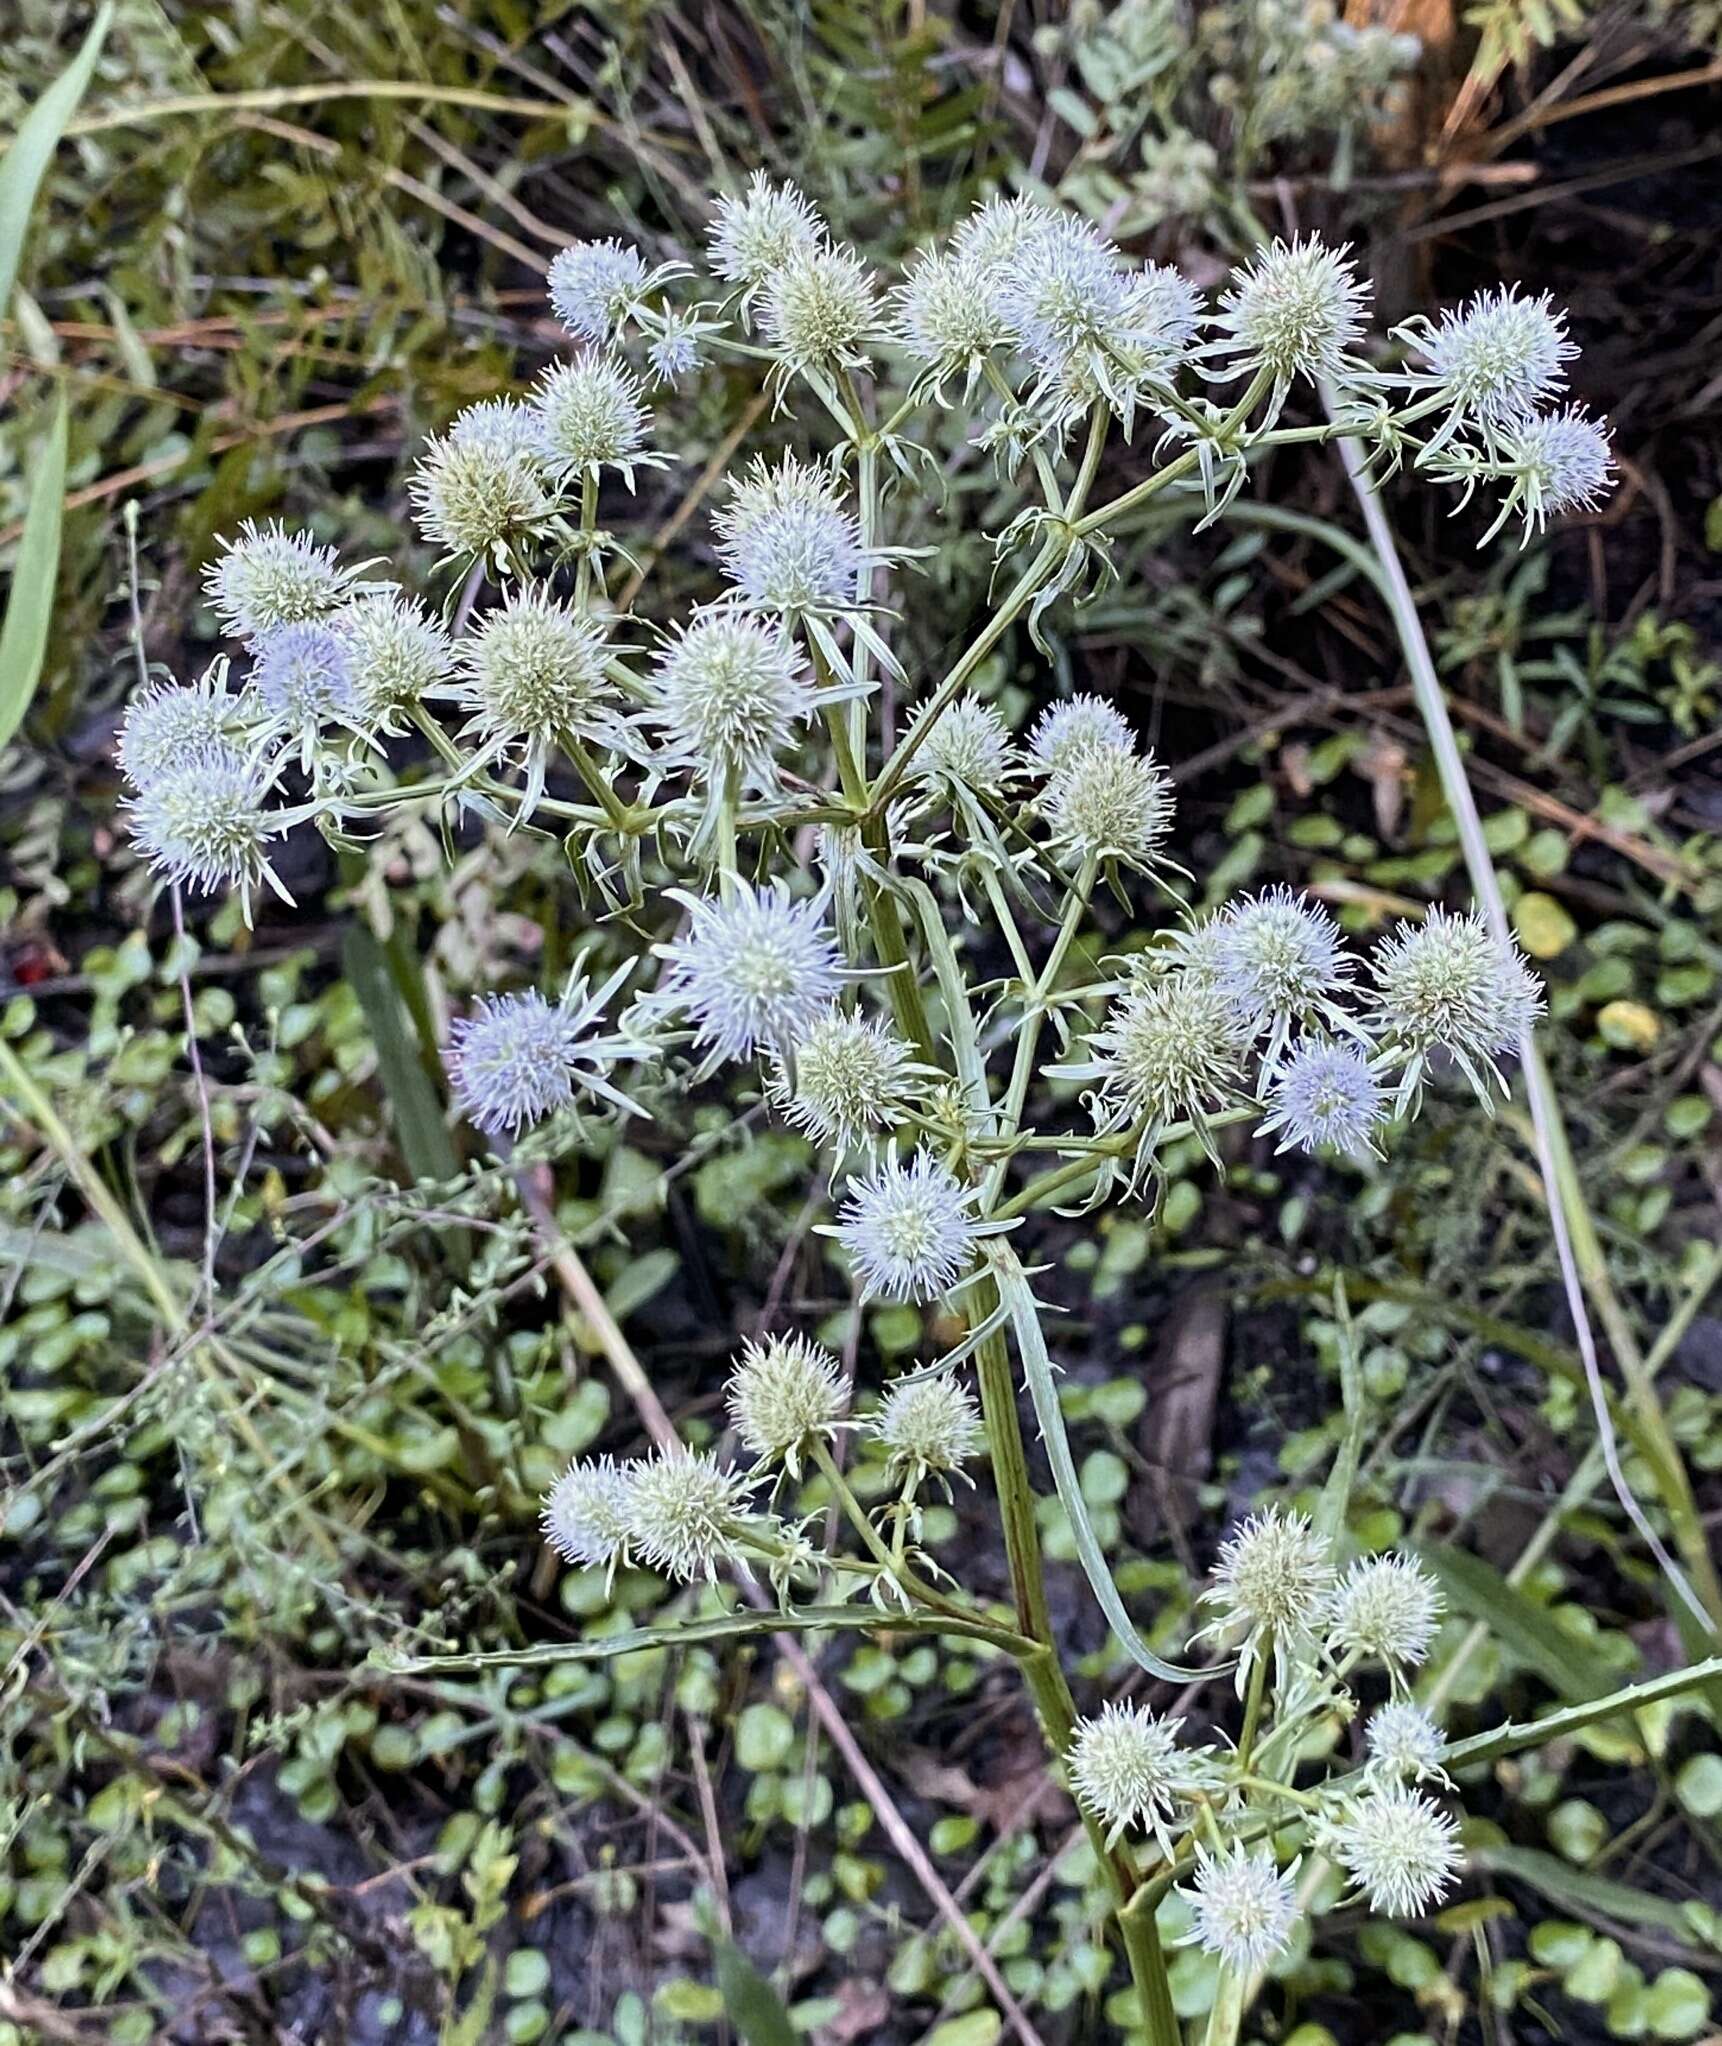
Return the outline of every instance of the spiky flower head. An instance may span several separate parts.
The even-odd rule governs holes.
[[[739,601],[750,608],[790,615],[848,609],[857,603],[865,560],[858,523],[846,507],[840,486],[830,472],[786,454],[774,467],[758,457],[745,476],[732,483],[732,496],[717,517],[720,561]]]
[[[1366,1748],[1371,1769],[1392,1779],[1407,1779],[1414,1782],[1431,1778],[1447,1780],[1440,1763],[1446,1737],[1430,1715],[1409,1699],[1395,1699],[1377,1709],[1369,1718],[1365,1731]]]
[[[1177,1120],[1199,1118],[1204,1110],[1221,1102],[1239,1078],[1239,1042],[1232,1014],[1213,984],[1183,972],[1172,972],[1151,980],[1141,980],[1113,999],[1102,1028],[1090,1039],[1091,1066],[1084,1076],[1098,1080],[1101,1099],[1113,1126],[1146,1122],[1154,1130]]]
[[[1151,1831],[1170,1854],[1169,1824],[1183,1802],[1208,1782],[1207,1751],[1184,1748],[1177,1740],[1184,1721],[1160,1717],[1142,1706],[1110,1703],[1096,1716],[1078,1721],[1066,1760],[1071,1789],[1082,1809],[1104,1826],[1109,1847],[1130,1827]]]
[[[1293,1871],[1281,1871],[1271,1853],[1237,1844],[1215,1855],[1199,1845],[1194,1883],[1183,1892],[1192,1905],[1196,1942],[1232,1970],[1245,1975],[1268,1964],[1285,1949],[1300,1915]]]
[[[223,552],[207,571],[205,588],[225,632],[253,641],[282,627],[322,619],[346,600],[354,584],[354,571],[341,567],[335,549],[319,545],[307,533],[289,533],[278,522],[261,527],[248,520],[242,524],[238,538],[223,541]]]
[[[1345,1806],[1327,1829],[1323,1849],[1344,1867],[1364,1894],[1372,1910],[1394,1917],[1412,1916],[1441,1901],[1454,1883],[1463,1858],[1455,1820],[1420,1792],[1402,1785],[1376,1787]]]
[[[719,198],[707,243],[714,269],[722,279],[754,290],[797,255],[811,253],[823,243],[826,231],[820,216],[803,194],[791,184],[774,185],[762,171],[756,171],[742,197],[726,195]]]
[[[1012,274],[1027,251],[1037,241],[1056,231],[1060,215],[1034,200],[1022,196],[990,199],[977,208],[958,227],[952,243],[954,256],[971,270],[984,289],[995,293]]]
[[[551,260],[547,273],[548,295],[554,313],[571,334],[594,343],[610,340],[624,322],[647,282],[647,265],[638,249],[613,239],[573,243],[562,250]]]
[[[622,1465],[608,1455],[596,1459],[574,1459],[544,1497],[541,1522],[547,1544],[570,1565],[610,1570],[627,1559],[629,1536],[628,1498],[636,1465]]]
[[[732,776],[739,785],[759,787],[772,782],[777,757],[791,745],[798,727],[811,716],[816,701],[813,685],[797,646],[773,619],[720,608],[677,630],[658,657],[650,679],[656,720],[666,732],[673,757],[723,787]]]
[[[696,314],[669,308],[662,312],[646,346],[645,359],[658,384],[675,385],[706,363],[705,339],[714,328]]]
[[[487,1135],[512,1134],[570,1106],[575,1098],[580,1033],[569,1011],[535,991],[480,997],[474,1014],[451,1024],[451,1076],[458,1100],[470,1120]]]
[[[855,253],[847,247],[818,245],[797,249],[766,279],[760,325],[766,343],[787,370],[824,372],[867,365],[866,345],[883,330],[883,311],[871,277]]]
[[[1499,943],[1478,911],[1455,915],[1436,908],[1419,924],[1404,924],[1377,947],[1370,964],[1377,989],[1377,1023],[1419,1055],[1439,1046],[1461,1059],[1490,1061],[1516,1047],[1522,1033],[1543,1006],[1537,985],[1517,947]]]
[[[798,1477],[801,1453],[812,1439],[832,1434],[846,1406],[846,1391],[838,1358],[799,1334],[746,1343],[729,1381],[727,1406],[742,1445],[761,1463],[782,1459],[791,1477]]]
[[[1010,730],[998,708],[975,697],[965,696],[945,708],[920,743],[911,763],[910,774],[921,782],[935,783],[989,797],[1002,795],[1015,769],[1016,759]],[[929,704],[920,711],[909,729],[914,732],[933,707]]]
[[[1554,310],[1548,293],[1531,299],[1510,283],[1498,290],[1481,292],[1456,311],[1444,312],[1438,325],[1407,330],[1414,349],[1425,361],[1424,378],[1443,392],[1456,411],[1489,429],[1524,422],[1565,385],[1564,364],[1579,353],[1567,336],[1564,316]]]
[[[1276,1071],[1266,1100],[1269,1113],[1261,1125],[1261,1134],[1282,1133],[1279,1153],[1295,1147],[1311,1153],[1324,1146],[1355,1156],[1370,1151],[1386,1111],[1385,1093],[1365,1054],[1358,1046],[1311,1038],[1295,1045]]]
[[[1174,807],[1171,782],[1152,754],[1095,746],[1076,755],[1048,781],[1043,801],[1049,844],[1077,861],[1116,859],[1141,869],[1152,864],[1171,829]]]
[[[681,1581],[715,1580],[718,1563],[737,1557],[736,1536],[745,1519],[750,1481],[745,1474],[720,1468],[714,1456],[677,1449],[662,1451],[637,1466],[626,1491],[626,1531],[630,1549],[644,1564]]]
[[[534,388],[530,406],[537,419],[544,456],[557,475],[568,478],[596,473],[604,467],[616,468],[631,485],[634,465],[663,459],[646,453],[645,442],[650,420],[644,401],[644,387],[617,355],[588,349],[570,360],[551,365]]]
[[[985,1428],[976,1400],[954,1376],[948,1373],[912,1377],[890,1388],[871,1420],[871,1433],[885,1451],[888,1469],[894,1476],[911,1478],[917,1483],[929,1475],[941,1478],[956,1474],[981,1450]]]
[[[655,1000],[661,1008],[684,1011],[694,1022],[696,1045],[709,1048],[714,1062],[742,1060],[762,1046],[783,1055],[812,1029],[839,991],[843,972],[822,896],[794,902],[781,879],[756,890],[744,880],[732,877],[722,894],[702,899],[678,896],[688,907],[690,923],[683,937],[654,949],[668,964]]]
[[[906,1163],[890,1157],[870,1174],[850,1179],[835,1233],[849,1255],[864,1297],[925,1304],[947,1291],[968,1269],[978,1235],[970,1210],[975,1196],[924,1146]]]
[[[818,1142],[849,1151],[896,1125],[910,1105],[916,1092],[912,1050],[889,1025],[834,1006],[820,1015],[794,1044],[791,1059],[780,1067],[774,1089],[788,1120]]]
[[[1380,1659],[1397,1671],[1420,1665],[1425,1660],[1440,1619],[1443,1603],[1438,1585],[1413,1557],[1398,1552],[1355,1560],[1332,1591],[1327,1618],[1329,1646],[1341,1652]]]
[[[455,559],[492,557],[510,544],[538,535],[553,511],[539,456],[516,449],[505,435],[473,434],[466,438],[434,437],[429,440],[408,484],[419,532],[427,541]]]
[[[1031,764],[1049,777],[1063,773],[1082,754],[1092,751],[1135,752],[1136,735],[1128,722],[1116,708],[1097,695],[1080,693],[1047,708],[1034,727],[1028,744]]]
[[[480,618],[476,629],[460,642],[460,698],[484,738],[554,743],[565,735],[605,738],[611,730],[607,707],[616,694],[606,674],[607,645],[601,624],[537,587],[520,587]]]
[[[154,870],[172,883],[185,884],[205,893],[237,888],[246,899],[259,878],[270,878],[266,856],[267,842],[286,828],[286,818],[268,808],[270,777],[267,769],[229,744],[213,742],[162,765],[129,804],[132,832]]]
[[[1225,337],[1215,351],[1236,358],[1240,373],[1265,367],[1282,390],[1298,377],[1332,377],[1343,373],[1349,354],[1361,337],[1370,288],[1357,277],[1345,249],[1333,250],[1312,236],[1286,243],[1278,239],[1233,273],[1231,289],[1222,297],[1219,323]]]
[[[1258,1034],[1332,1009],[1334,999],[1347,985],[1352,970],[1336,922],[1324,909],[1299,892],[1280,886],[1234,903],[1223,912],[1214,935],[1218,985],[1249,1033]]]
[[[970,369],[1009,338],[980,265],[947,252],[930,250],[919,257],[893,295],[895,335],[912,358],[939,375]]]
[[[1530,530],[1539,529],[1548,516],[1574,510],[1597,508],[1613,487],[1614,463],[1607,431],[1578,406],[1533,417],[1507,430],[1500,439],[1500,458],[1506,469],[1516,472],[1515,496]]]
[[[140,788],[193,753],[225,741],[238,711],[239,700],[211,677],[193,685],[154,683],[140,690],[127,704],[114,748],[121,772],[134,787]]]
[[[333,624],[345,647],[353,688],[360,708],[367,717],[380,721],[419,703],[430,690],[443,688],[452,677],[456,664],[454,648],[443,626],[415,599],[396,589],[361,597],[336,614]]]
[[[449,426],[447,440],[459,447],[485,446],[506,457],[536,465],[543,457],[543,431],[540,419],[532,408],[511,397],[478,401],[458,413]]]
[[[475,1125],[488,1135],[513,1134],[571,1106],[582,1091],[628,1113],[640,1112],[606,1077],[621,1060],[650,1058],[656,1047],[641,1038],[601,1030],[599,1025],[610,1000],[632,969],[626,965],[595,991],[577,964],[555,1004],[536,991],[481,997],[472,1016],[454,1021],[450,1031],[450,1072],[458,1102]]]
[[[1072,357],[1104,356],[1130,346],[1130,282],[1115,244],[1076,215],[1059,215],[1036,234],[1025,236],[1010,267],[998,275],[993,297],[1001,317],[1025,352],[1042,370],[1056,370]]]
[[[1272,1508],[1247,1519],[1220,1547],[1212,1586],[1203,1598],[1218,1610],[1213,1631],[1230,1635],[1242,1630],[1251,1644],[1271,1633],[1281,1645],[1309,1634],[1321,1620],[1334,1574],[1328,1542],[1305,1516]]]
[[[309,622],[283,626],[258,639],[249,681],[271,716],[293,731],[313,730],[329,720],[351,721],[360,711],[346,640],[330,626]]]

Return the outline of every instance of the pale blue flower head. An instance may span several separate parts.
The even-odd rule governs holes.
[[[611,339],[622,325],[647,282],[647,265],[637,248],[611,240],[577,242],[560,251],[550,263],[547,275],[549,299],[555,314],[572,335],[599,343]]]

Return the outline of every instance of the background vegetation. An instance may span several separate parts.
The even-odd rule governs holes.
[[[1248,241],[1292,223],[1360,244],[1386,314],[1515,277],[1571,306],[1587,400],[1612,415],[1625,484],[1605,514],[1514,555],[1473,553],[1480,524],[1405,496],[1402,534],[1520,937],[1550,978],[1552,1060],[1595,1232],[1612,1363],[1644,1359],[1714,1539],[1721,1503],[1722,669],[1720,23],[1712,6],[1405,0],[1377,17],[1422,42],[1364,77],[1324,16],[1291,0],[947,9],[909,1],[669,5],[123,3],[40,193],[0,359],[0,538],[14,559],[66,399],[68,465],[51,632],[21,735],[0,757],[0,1479],[0,2039],[678,2041],[742,2035],[982,2046],[1116,2036],[1130,2011],[1096,1925],[1095,1872],[1012,1681],[973,1655],[911,1639],[633,1654],[592,1669],[403,1676],[391,1652],[501,1648],[676,1618],[696,1601],[637,1571],[601,1619],[599,1586],[547,1566],[536,1496],[571,1452],[638,1447],[656,1403],[690,1439],[718,1437],[718,1360],[784,1305],[853,1357],[903,1359],[928,1335],[913,1308],[853,1316],[806,1197],[806,1147],[714,1086],[690,1124],[500,1168],[451,1132],[436,1047],[475,990],[554,978],[590,919],[568,873],[525,839],[441,846],[404,823],[360,857],[299,833],[279,862],[299,907],[197,912],[177,931],[118,828],[111,735],[144,653],[188,680],[219,646],[198,586],[215,537],[249,515],[308,523],[354,558],[401,548],[404,474],[420,435],[472,399],[528,382],[556,344],[538,272],[566,239],[619,232],[668,257],[699,239],[711,192],[761,165],[803,182],[842,234],[892,253],[998,186],[1045,187],[1207,284]],[[1431,1680],[1455,1717],[1580,1699],[1681,1657],[1680,1614],[1605,1485],[1522,1114],[1433,1113],[1369,1173],[1233,1146],[1223,1185],[1190,1163],[1158,1214],[1043,1231],[1069,1313],[1062,1357],[1087,1490],[1140,1619],[1174,1641],[1224,1521],[1323,1466],[1337,1436],[1341,1273],[1372,1417],[1353,1526],[1421,1545],[1453,1608]],[[1188,863],[1214,887],[1294,878],[1361,930],[1465,881],[1389,620],[1340,548],[1356,517],[1338,463],[1321,450],[1258,479],[1246,537],[1133,535],[1117,588],[1052,616],[1054,664],[1012,643],[986,680],[1018,712],[1069,682],[1114,694],[1178,774]],[[1416,1930],[1335,1920],[1255,2014],[1259,2036],[1292,2043],[1704,2037],[1722,1968],[1722,1773],[1713,1700],[1587,1733],[1472,1787],[1466,1900]],[[705,493],[762,402],[743,379],[706,378],[683,415],[696,458],[643,484],[631,529],[644,615],[673,616],[702,570]],[[927,564],[908,592],[910,644],[932,665],[981,606],[1011,493],[957,468],[971,538]],[[0,77],[6,128],[67,70],[89,20],[51,0],[13,0]],[[1096,1701],[1125,1682],[1073,1569],[1058,1602]],[[1666,1474],[1621,1402],[1628,1479],[1659,1522]],[[1206,2008],[1211,1963],[1187,1951],[1173,1970],[1181,2010]],[[208,1159],[239,1189],[208,1226]]]

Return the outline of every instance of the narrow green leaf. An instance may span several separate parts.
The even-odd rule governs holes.
[[[801,2046],[800,2039],[775,1988],[731,1940],[718,1938],[712,1944],[717,1982],[727,2017],[747,2046]]]
[[[395,1657],[379,1650],[372,1658],[396,1674],[448,1675],[499,1667],[535,1667],[608,1660],[649,1650],[747,1638],[771,1632],[811,1632],[832,1629],[943,1634],[1000,1643],[997,1629],[944,1615],[882,1613],[865,1605],[825,1605],[760,1612],[740,1611],[711,1617],[682,1619],[668,1625],[578,1641],[541,1644],[509,1650],[424,1657]]]
[[[63,131],[87,89],[113,16],[111,0],[102,7],[78,54],[26,116],[0,164],[0,314],[9,308],[37,192]]]
[[[1020,1264],[1007,1248],[995,1252],[994,1273],[1000,1294],[1010,1314],[1030,1394],[1059,1497],[1068,1515],[1082,1568],[1113,1632],[1133,1661],[1165,1682],[1181,1683],[1216,1674],[1176,1665],[1155,1654],[1137,1631],[1114,1581],[1088,1511],[1067,1436],[1051,1361],[1041,1328],[1039,1312]]]
[[[415,1048],[408,1018],[382,947],[370,931],[356,924],[348,929],[343,942],[343,969],[358,998],[376,1046],[380,1074],[393,1111],[401,1147],[408,1169],[416,1179],[449,1180],[459,1175],[459,1160],[444,1120],[443,1108]]]
[[[1419,1553],[1439,1579],[1451,1603],[1471,1618],[1485,1622],[1500,1642],[1566,1699],[1577,1703],[1592,1700],[1608,1689],[1608,1677],[1580,1641],[1565,1632],[1551,1616],[1480,1557],[1444,1544],[1424,1546]]]
[[[0,632],[0,752],[18,732],[40,681],[49,635],[60,556],[68,432],[67,404],[63,390],[56,401],[47,443],[31,485],[30,497]]]
[[[1338,1543],[1359,1466],[1366,1413],[1359,1356],[1343,1273],[1335,1272],[1333,1284],[1333,1310],[1339,1333],[1338,1347],[1343,1405],[1346,1420],[1345,1433],[1316,1510],[1315,1525],[1331,1546]]]
[[[1468,1847],[1467,1860],[1471,1867],[1524,1883],[1557,1904],[1594,1913],[1619,1924],[1651,1927],[1701,1952],[1681,1906],[1629,1884],[1591,1873],[1547,1852],[1503,1843]]]

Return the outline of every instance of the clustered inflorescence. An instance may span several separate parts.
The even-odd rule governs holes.
[[[976,1348],[1011,1335],[1027,1365],[1045,1351],[1011,1233],[1034,1208],[1158,1191],[1166,1146],[1244,1123],[1285,1149],[1368,1162],[1450,1073],[1488,1102],[1541,1007],[1525,960],[1477,915],[1435,910],[1359,951],[1322,904],[1285,887],[1192,909],[1173,861],[1173,780],[1117,705],[1069,694],[1020,733],[976,684],[1002,631],[1107,571],[1113,528],[1162,489],[1199,519],[1221,517],[1297,391],[1323,386],[1336,431],[1361,437],[1382,475],[1404,466],[1465,493],[1493,484],[1527,526],[1597,500],[1611,474],[1604,431],[1559,399],[1572,349],[1557,311],[1510,288],[1400,331],[1397,362],[1368,343],[1368,291],[1345,252],[1305,238],[1256,250],[1213,306],[1175,269],[1135,265],[1087,221],[1022,198],[992,199],[887,284],[837,241],[802,194],[759,178],[717,206],[704,296],[687,268],[615,242],[574,244],[550,266],[550,303],[575,345],[525,392],[468,406],[422,452],[409,497],[448,598],[436,606],[301,532],[245,526],[209,570],[208,599],[237,650],[191,687],[150,685],[128,708],[118,747],[136,842],[165,881],[253,898],[282,833],[309,823],[343,846],[399,805],[557,838],[608,909],[606,978],[577,965],[560,989],[483,993],[450,1030],[446,1064],[460,1111],[499,1147],[592,1113],[628,1116],[727,1067],[829,1158],[835,1249],[859,1299],[952,1309],[972,1331],[946,1356],[868,1399],[830,1352],[797,1334],[764,1333],[734,1364],[727,1413],[746,1466],[675,1447],[638,1462],[576,1461],[547,1497],[545,1537],[572,1565],[607,1572],[638,1564],[691,1583],[760,1569],[785,1600],[810,1578],[934,1615],[965,1611],[929,1582],[920,1494],[963,1477],[991,1421],[968,1381]],[[1335,1565],[1328,1536],[1273,1512],[1245,1523],[1222,1549],[1212,1599],[1252,1715],[1236,1752],[1190,1745],[1177,1724],[1122,1704],[1081,1725],[1067,1758],[1073,1790],[1107,1841],[1143,1836],[1187,1883],[1194,1936],[1235,1968],[1258,1969],[1284,1950],[1301,1913],[1274,1829],[1296,1823],[1376,1909],[1422,1911],[1458,1866],[1451,1821],[1419,1785],[1443,1783],[1441,1734],[1401,1695],[1440,1615],[1430,1580],[1400,1556]],[[808,394],[839,446],[756,456],[716,494],[711,600],[662,629],[623,618],[602,502],[665,462],[654,406],[740,346],[785,412]],[[907,672],[884,593],[918,573],[884,532],[890,501],[926,474],[911,436],[942,410],[1036,502],[997,539],[1015,583],[978,639],[940,678]],[[1385,1666],[1396,1694],[1368,1724],[1366,1762],[1331,1795],[1291,1798],[1297,1729],[1351,1708],[1348,1680]],[[813,1473],[845,1497],[865,1555],[824,1557],[773,1501]],[[879,1462],[891,1499],[872,1513],[854,1503],[835,1459],[852,1439]],[[1112,955],[1096,905],[1106,885],[1161,928]],[[1118,435],[1160,465],[1099,504],[1103,456]]]

